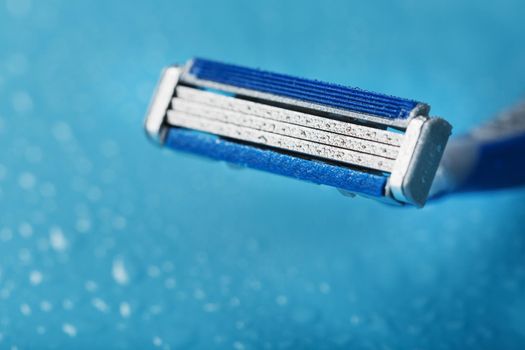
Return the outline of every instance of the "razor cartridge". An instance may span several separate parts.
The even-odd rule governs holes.
[[[150,137],[169,148],[193,153],[239,165],[267,171],[337,188],[346,193],[362,195],[394,203],[411,204],[420,207],[424,206],[452,127],[444,119],[428,117],[429,106],[424,103],[349,87],[195,58],[184,65],[167,67],[163,72],[146,117],[145,130]]]

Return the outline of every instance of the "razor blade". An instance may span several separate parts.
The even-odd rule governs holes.
[[[428,117],[430,107],[424,103],[344,86],[196,58],[183,65],[167,67],[163,72],[146,117],[145,130],[150,137],[169,148],[193,153],[239,165],[267,171],[337,188],[345,193],[358,194],[395,203],[406,203],[421,207],[425,204],[434,177],[451,131],[451,125],[443,119]]]

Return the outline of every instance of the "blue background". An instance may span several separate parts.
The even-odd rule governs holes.
[[[523,349],[525,341],[525,190],[457,196],[438,201],[421,210],[393,208],[363,198],[349,199],[328,188],[251,170],[232,170],[223,164],[153,147],[142,134],[142,119],[162,66],[198,56],[350,85],[430,102],[434,114],[446,117],[460,134],[525,95],[525,6],[522,1],[274,1],[146,1],[142,2],[1,0],[0,5],[0,349],[71,348],[115,348],[332,349]]]

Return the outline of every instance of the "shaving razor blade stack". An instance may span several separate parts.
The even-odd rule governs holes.
[[[147,114],[145,126],[147,134],[167,147],[197,154],[239,165],[263,170],[337,188],[347,193],[358,194],[397,203],[406,203],[421,207],[425,204],[432,182],[452,128],[444,119],[428,117],[429,105],[419,102],[353,88],[197,58],[181,66],[171,66],[164,70]]]

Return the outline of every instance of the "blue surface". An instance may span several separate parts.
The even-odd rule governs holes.
[[[198,56],[369,89],[430,102],[434,113],[450,120],[458,135],[525,95],[524,1],[335,1],[314,3],[303,1],[185,1],[161,0],[142,2],[1,0],[0,4],[0,349],[71,348],[318,349],[522,349],[525,339],[525,190],[463,195],[444,199],[420,210],[389,207],[368,199],[344,197],[331,188],[252,170],[234,171],[219,163],[152,146],[143,135],[142,119],[162,66]]]
[[[282,96],[333,107],[389,118],[394,118],[406,119],[419,102],[386,95],[370,92],[356,88],[349,87],[313,80],[295,77],[287,75],[222,63],[205,59],[195,58],[190,69],[190,73],[201,79]]]
[[[265,150],[225,140],[214,135],[178,128],[171,128],[167,133],[166,146],[171,148],[205,156],[213,159],[226,161],[239,166],[245,166],[315,183],[331,186],[354,193],[358,193],[373,197],[383,197],[387,176],[371,174],[325,163],[303,159],[287,155],[270,150]]]

